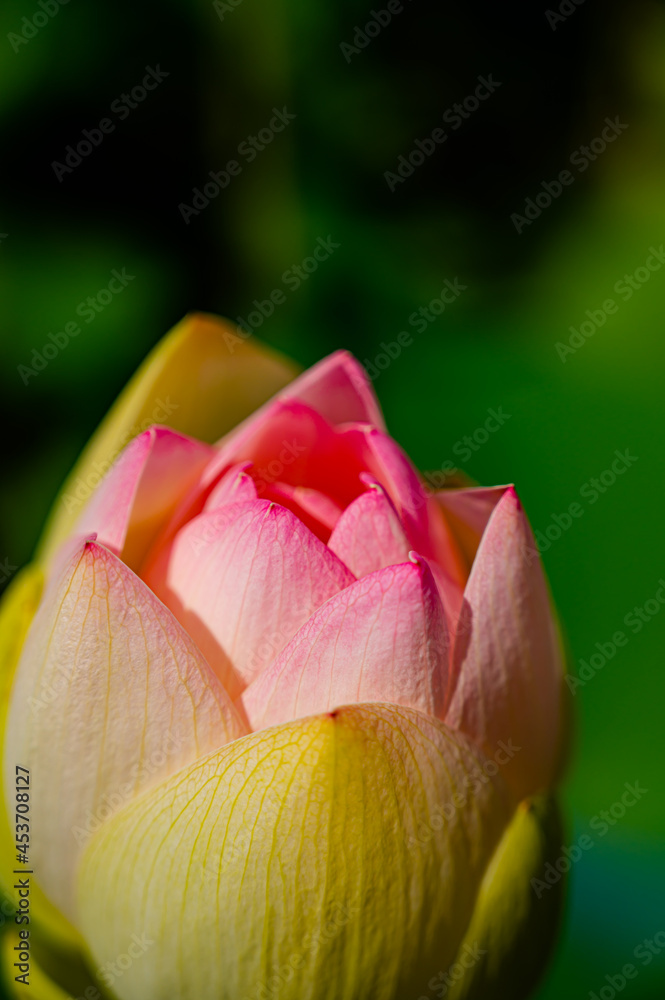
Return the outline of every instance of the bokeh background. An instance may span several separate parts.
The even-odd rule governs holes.
[[[347,48],[385,2],[364,0],[166,0],[151,2],[72,0],[31,27],[38,0],[3,0],[0,16],[0,276],[2,467],[0,578],[28,561],[53,496],[83,445],[135,367],[169,327],[194,308],[245,318],[277,288],[286,298],[254,333],[306,365],[342,345],[376,368],[375,383],[393,433],[422,469],[438,471],[452,463],[483,484],[516,482],[542,543],[543,558],[567,633],[573,674],[620,629],[629,639],[575,694],[576,744],[564,790],[569,846],[636,781],[648,791],[572,866],[565,929],[538,998],[588,997],[629,961],[640,969],[623,993],[634,1000],[664,996],[665,950],[643,966],[633,950],[665,928],[664,682],[665,613],[655,596],[665,575],[663,436],[665,428],[665,272],[650,248],[665,254],[665,8],[657,2],[458,3],[411,0],[363,47]],[[242,163],[241,173],[196,216],[180,209],[232,158]],[[76,308],[124,268],[134,279],[87,325]],[[296,116],[251,162],[237,147],[268,124],[276,107]],[[285,284],[284,272],[310,255],[319,238],[340,244],[297,289]],[[52,167],[105,117],[116,127],[66,174]],[[385,178],[438,126],[448,138],[402,181]],[[25,376],[49,337],[78,319],[83,332],[44,367]],[[122,117],[111,105],[142,82],[147,67],[163,71],[162,83]],[[465,287],[443,313],[416,325],[408,318],[439,295],[446,279]],[[523,224],[515,216],[566,168],[574,180]],[[497,85],[457,126],[443,115],[474,93],[480,75]],[[633,455],[629,468],[601,492],[589,483],[611,467],[616,450]],[[578,152],[601,135],[608,117],[622,126],[604,151]],[[492,407],[510,416],[496,432],[479,434]],[[381,358],[402,330],[413,338],[388,365]],[[569,525],[561,516],[577,501],[584,513]],[[625,623],[637,613],[641,629]]]

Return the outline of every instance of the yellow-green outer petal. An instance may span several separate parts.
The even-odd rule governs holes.
[[[510,815],[501,779],[472,789],[480,759],[470,743],[430,716],[389,704],[359,704],[262,731],[238,740],[173,777],[111,818],[91,840],[80,868],[80,924],[99,966],[125,951],[133,933],[147,945],[113,988],[123,1000],[253,1000],[273,989],[281,1000],[410,1000],[431,974],[453,959],[474,906],[480,880]]]
[[[38,565],[32,564],[21,571],[12,581],[4,595],[0,608],[0,746],[4,746],[4,742],[10,693],[16,668],[27,632],[39,603],[43,587],[43,573]],[[33,879],[31,890],[31,911],[40,935],[54,947],[74,951],[80,940],[75,932],[43,894]],[[15,837],[4,802],[0,811],[0,879],[4,892],[0,907],[4,916],[9,916],[15,895],[12,889],[15,879],[12,873],[15,866]],[[15,764],[22,765],[22,761],[16,760]]]
[[[214,442],[294,378],[298,370],[292,362],[251,338],[244,340],[239,337],[237,327],[227,321],[204,314],[191,314],[171,330],[150,353],[121,394],[83,452],[53,508],[38,550],[38,558],[48,561],[57,547],[69,534],[91,492],[100,480],[99,472],[107,468],[127,443],[150,424],[161,423],[206,442]]]
[[[540,978],[554,945],[561,915],[565,882],[563,876],[552,886],[543,880],[546,862],[554,863],[559,856],[564,838],[559,810],[554,798],[538,797],[520,803],[510,824],[496,850],[481,885],[475,910],[457,957],[460,967],[468,966],[462,979],[455,964],[442,971],[451,975],[446,1000],[523,1000],[528,997]],[[532,878],[541,882],[532,884]]]
[[[43,573],[37,565],[30,565],[19,572],[13,579],[4,594],[0,606],[0,736],[4,737],[4,729],[6,721],[6,709],[15,671],[20,655],[24,640],[40,599],[43,587]]]
[[[13,579],[4,594],[0,606],[0,747],[4,746],[10,693],[16,669],[26,635],[38,605],[43,587],[43,574],[37,565],[31,565],[20,571]],[[8,916],[13,897],[9,891],[14,880],[12,874],[15,853],[14,838],[3,801],[0,811],[0,883],[4,889],[2,907],[3,916]]]

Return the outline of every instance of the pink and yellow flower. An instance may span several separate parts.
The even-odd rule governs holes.
[[[525,997],[549,949],[559,896],[537,899],[529,884],[557,842],[557,815],[550,796],[560,770],[564,742],[561,647],[545,579],[525,512],[513,486],[430,491],[388,431],[364,369],[347,352],[336,353],[293,380],[292,366],[211,318],[192,317],[175,330],[149,359],[102,426],[63,492],[36,564],[8,594],[0,626],[6,695],[5,794],[10,819],[17,764],[31,773],[30,862],[38,888],[35,917],[52,954],[86,953],[90,971],[123,1000],[367,1000],[440,996]],[[171,423],[131,433],[165,394],[170,399]]]

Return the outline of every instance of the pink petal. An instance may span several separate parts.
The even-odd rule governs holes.
[[[365,371],[352,355],[345,351],[338,351],[306,371],[231,432],[218,443],[222,447],[233,445],[239,450],[246,439],[252,436],[270,421],[284,403],[301,403],[313,410],[332,426],[350,422],[366,423],[385,429],[382,413]]]
[[[132,569],[138,567],[164,522],[168,519],[180,499],[197,480],[214,453],[212,447],[164,427],[153,426],[133,439],[124,450],[99,485],[75,526],[74,536],[80,539],[96,532],[99,542],[123,559]]]
[[[379,483],[372,483],[371,488],[361,495],[348,506],[335,526],[329,539],[328,546],[349,568],[359,578],[379,569],[406,561],[411,548],[394,507]]]
[[[204,511],[214,510],[229,504],[257,499],[257,494],[253,479],[248,471],[251,467],[251,462],[244,462],[236,465],[220,478],[209,494],[203,507]]]
[[[84,844],[110,813],[194,760],[247,733],[225,690],[185,631],[133,572],[108,550],[89,541],[72,554],[64,571],[50,582],[28,634],[14,680],[7,726],[12,753],[5,757],[5,782],[15,783],[14,762],[31,770],[38,792],[31,801],[30,858],[49,897],[71,917],[74,909],[75,870]]]
[[[277,658],[244,692],[242,701],[251,726],[256,729],[281,723],[302,716],[328,711],[345,704],[373,701],[392,702],[437,715],[443,706],[448,659],[446,624],[436,587],[425,560],[414,556],[414,561],[378,570],[343,590],[318,609]]]
[[[176,536],[164,577],[147,581],[186,628],[234,697],[284,646],[317,607],[355,579],[351,573],[290,511],[265,499],[233,505],[202,514],[186,525]]]
[[[383,429],[385,425],[379,405],[364,368],[349,352],[340,350],[319,362],[286,387],[280,394],[280,399],[295,398],[310,406],[334,425],[350,422],[368,423]]]
[[[563,668],[559,638],[548,591],[532,532],[516,493],[511,486],[495,507],[479,546],[464,595],[464,605],[453,653],[453,666],[444,721],[475,739],[488,754],[495,754],[499,741],[512,742],[520,748],[502,773],[520,799],[552,785],[557,767],[562,722],[561,695]]]

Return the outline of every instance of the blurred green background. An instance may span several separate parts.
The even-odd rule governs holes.
[[[166,330],[193,308],[245,319],[276,288],[286,297],[255,333],[306,365],[342,345],[369,363],[391,430],[421,468],[437,471],[450,461],[484,484],[516,482],[543,547],[543,558],[567,633],[573,675],[621,629],[629,639],[575,694],[576,745],[564,791],[572,846],[597,814],[618,802],[628,781],[649,790],[572,868],[565,927],[540,1000],[598,994],[627,961],[640,969],[624,990],[633,1000],[663,997],[665,950],[643,966],[633,950],[665,928],[663,657],[665,614],[655,596],[665,572],[663,439],[665,426],[665,267],[657,260],[665,239],[665,10],[661,3],[571,2],[556,5],[405,1],[390,23],[356,36],[387,5],[363,0],[204,0],[104,4],[76,0],[32,20],[57,0],[4,0],[0,16],[0,126],[3,154],[0,193],[0,337],[3,470],[0,527],[0,578],[27,562],[52,498],[77,454],[135,367]],[[134,279],[88,324],[76,309],[124,268]],[[196,215],[180,210],[232,158],[241,172]],[[283,273],[310,255],[319,237],[340,245],[296,290]],[[106,117],[115,127],[68,173],[52,167]],[[83,332],[39,371],[25,375],[52,334],[78,319]],[[252,159],[241,143],[268,126],[276,107],[296,117]],[[437,127],[448,135],[403,181],[386,180]],[[142,83],[147,66],[168,75],[126,114],[114,103]],[[465,288],[441,315],[408,319],[440,294],[446,279]],[[601,493],[591,484],[626,448],[636,460]],[[379,359],[402,330],[414,338],[386,368]],[[510,417],[496,433],[473,435],[499,406]],[[549,204],[545,188],[565,169],[573,178]],[[473,105],[479,75],[495,82],[492,94]],[[622,125],[611,142],[599,141],[607,118]],[[569,523],[560,517],[577,501],[584,513]],[[647,603],[640,630],[624,621]]]

